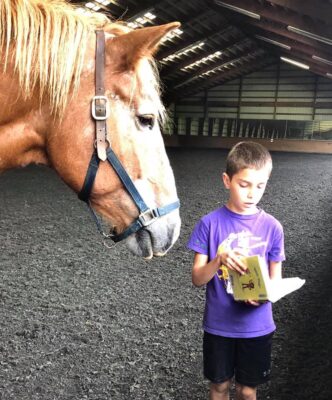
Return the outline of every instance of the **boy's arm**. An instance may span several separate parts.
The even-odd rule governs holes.
[[[278,279],[282,279],[282,262],[270,261],[269,262],[269,275],[271,280]]]
[[[229,268],[234,270],[241,274],[244,274],[247,267],[242,261],[240,256],[242,255],[241,253],[232,251],[225,251],[217,256],[208,263],[208,256],[200,253],[195,253],[192,271],[192,281],[195,286],[201,286],[209,282],[213,277],[222,264]]]
[[[201,286],[205,284],[210,281],[215,274],[219,268],[221,264],[220,265],[219,255],[209,262],[208,261],[208,256],[203,254],[197,253],[196,251],[194,258],[192,270],[192,281],[195,286]]]

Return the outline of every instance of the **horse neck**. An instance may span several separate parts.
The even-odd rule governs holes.
[[[35,96],[27,101],[22,99],[20,92],[18,83],[16,79],[0,73],[0,102],[1,106],[0,111],[0,171],[4,171],[9,169],[27,165],[31,163],[37,163],[48,164],[45,148],[45,140],[46,142],[45,132],[47,131],[45,118],[40,110],[39,100]]]

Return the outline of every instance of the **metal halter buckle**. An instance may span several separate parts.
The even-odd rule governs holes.
[[[140,214],[138,218],[139,222],[145,227],[149,225],[155,221],[158,217],[158,215],[156,215],[156,213],[154,209],[148,209]]]
[[[91,110],[93,118],[96,120],[106,120],[109,116],[110,115],[109,102],[108,98],[105,96],[100,96],[94,96],[92,100],[91,106]],[[102,104],[96,104],[97,101],[105,102]]]

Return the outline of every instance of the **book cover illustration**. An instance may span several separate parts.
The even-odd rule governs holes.
[[[230,284],[232,290],[227,292],[233,292],[234,299],[239,301],[247,300],[264,301],[268,300],[272,302],[275,302],[286,295],[302,287],[306,280],[297,277],[291,278],[286,278],[274,280],[270,280],[268,269],[263,259],[257,255],[245,257],[243,259],[247,266],[247,274],[241,275],[235,271],[228,269],[228,276]]]

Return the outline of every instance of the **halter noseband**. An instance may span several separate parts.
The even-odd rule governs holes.
[[[95,148],[90,162],[82,189],[78,194],[79,199],[87,203],[97,224],[98,230],[105,236],[111,238],[114,242],[118,242],[126,238],[130,235],[151,224],[158,218],[163,216],[178,208],[180,204],[178,200],[165,206],[151,209],[147,206],[130,177],[125,170],[120,161],[113,151],[107,138],[107,120],[109,113],[108,99],[105,95],[104,80],[105,56],[105,36],[103,30],[96,30],[96,94],[93,98],[92,103],[92,115],[96,124],[96,135]],[[95,212],[92,208],[89,200],[93,185],[98,169],[100,161],[107,161],[110,163],[127,191],[132,198],[139,211],[139,216],[135,221],[120,234],[105,234],[102,230],[99,219]]]

